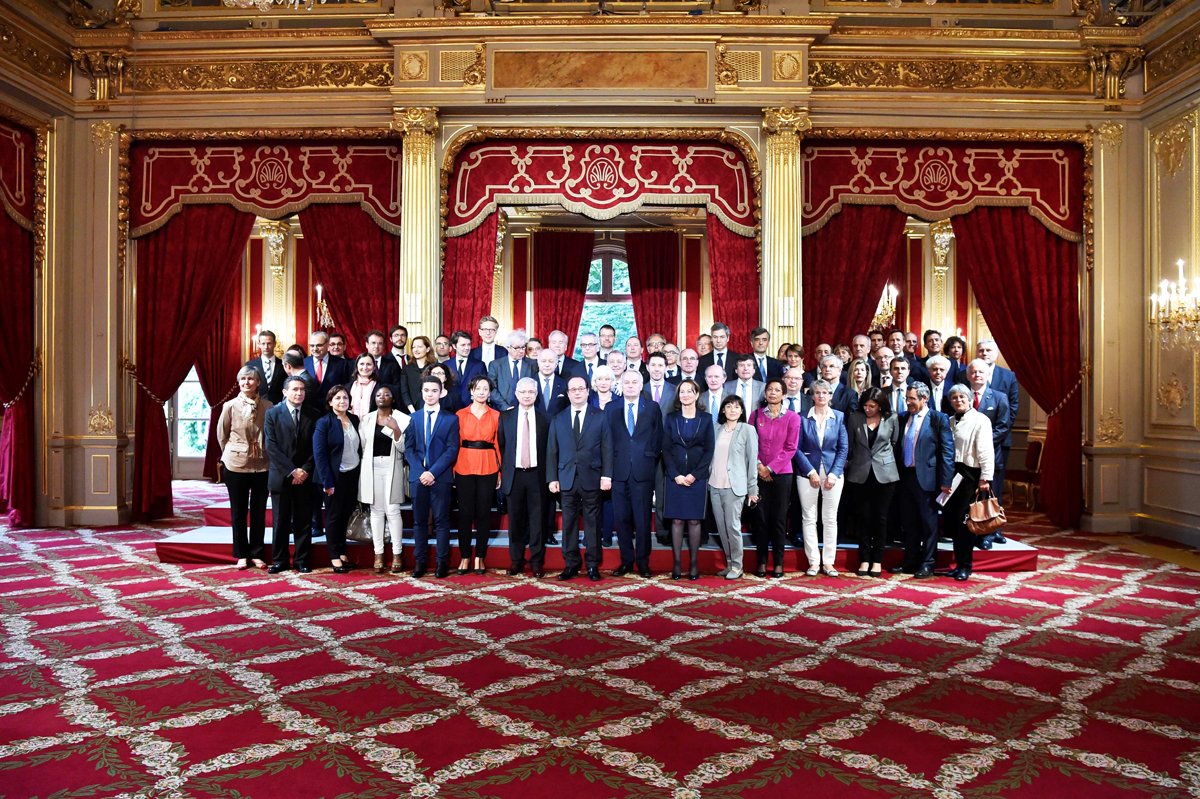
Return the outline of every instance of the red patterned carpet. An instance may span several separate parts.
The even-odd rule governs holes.
[[[211,491],[181,486],[177,506],[184,516],[158,528],[0,531],[0,607],[3,611],[3,652],[0,656],[0,795],[7,797],[471,797],[645,797],[747,799],[754,797],[1200,797],[1200,573],[1123,547],[1129,539],[1058,532],[1035,516],[1021,517],[1011,530],[1040,549],[1039,572],[980,575],[968,583],[860,578],[674,582],[630,578],[564,582],[497,575],[416,581],[367,573],[274,576],[224,567],[163,565],[152,554],[163,529],[193,526]]]

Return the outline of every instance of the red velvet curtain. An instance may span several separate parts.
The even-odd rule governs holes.
[[[847,205],[842,211],[831,218],[824,227],[804,238],[802,249],[803,342],[810,353],[818,343],[848,343],[851,336],[866,330],[873,316],[884,285],[900,269],[904,259],[906,214],[890,206],[876,205]],[[810,367],[816,362],[810,355],[805,362]]]
[[[445,264],[443,294],[442,332],[449,333],[458,330],[471,332],[475,345],[480,343],[477,332],[479,319],[491,311],[493,274],[495,266],[498,214],[493,212],[477,228],[461,236],[445,238]]]
[[[344,333],[350,342],[361,343],[367,331],[376,328],[386,331],[399,320],[399,237],[381,228],[357,203],[349,204],[314,204],[299,212],[300,225],[304,233],[312,265],[314,280],[322,285],[336,329]]]
[[[725,323],[731,330],[731,343],[748,341],[750,331],[759,324],[759,280],[755,238],[743,236],[728,229],[713,214],[707,217],[706,235],[714,320]]]
[[[216,433],[217,424],[224,403],[234,397],[238,391],[236,376],[245,361],[245,342],[242,338],[242,288],[240,280],[233,280],[224,302],[217,308],[211,333],[201,346],[195,363],[200,385],[211,410],[203,475],[216,482],[218,478],[218,465],[220,454]]]
[[[625,240],[633,306],[636,324],[644,339],[653,333],[661,333],[670,341],[675,341],[677,336],[679,296],[682,292],[680,281],[680,242],[678,233],[670,231],[626,232]]]
[[[1041,496],[1045,512],[1053,522],[1066,528],[1077,525],[1082,509],[1082,382],[1080,345],[1078,275],[1079,246],[1054,234],[1022,208],[980,207],[953,220],[956,236],[957,262],[969,279],[981,310],[1003,354],[1034,401],[1050,413],[1041,465]]]
[[[5,344],[0,349],[0,400],[5,406],[0,434],[0,502],[6,507],[9,524],[27,526],[32,524],[35,509],[33,399],[35,392],[31,375],[35,352],[34,335],[34,235],[20,226],[0,208],[0,285],[4,286],[6,310],[0,316],[0,328]]]
[[[545,345],[551,331],[560,330],[568,335],[568,354],[572,353],[582,314],[595,238],[593,232],[542,230],[533,235],[533,279],[534,329]]]
[[[188,205],[165,226],[137,241],[137,318],[136,378],[140,384],[136,401],[133,507],[137,519],[153,519],[171,515],[173,511],[169,438],[161,405],[181,386],[214,326],[214,309],[236,277],[242,254],[254,222],[254,215],[223,205]]]

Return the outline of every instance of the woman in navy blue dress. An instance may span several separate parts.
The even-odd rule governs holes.
[[[664,425],[663,459],[666,473],[664,517],[671,519],[672,545],[674,560],[672,579],[681,579],[681,553],[684,530],[686,524],[689,553],[689,579],[694,580],[699,578],[698,554],[714,443],[714,427],[710,414],[697,409],[696,403],[701,390],[695,381],[683,380],[677,388],[677,409],[667,415]]]

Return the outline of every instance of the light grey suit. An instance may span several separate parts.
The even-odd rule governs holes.
[[[515,384],[513,380],[511,358],[506,355],[493,360],[487,367],[487,374],[493,386],[489,399],[489,405],[501,411],[507,410],[515,406]],[[520,373],[519,377],[534,377],[537,373],[537,366],[535,360],[528,358],[522,358],[519,368]]]
[[[725,576],[731,579],[741,576],[743,569],[743,544],[741,526],[742,509],[747,496],[758,496],[757,464],[758,460],[758,437],[754,427],[745,423],[738,423],[730,438],[727,466],[730,488],[719,488],[709,485],[709,496],[718,533],[718,539],[725,554],[728,567]],[[726,434],[718,427],[715,434],[719,437]]]
[[[900,480],[896,458],[896,445],[900,435],[899,416],[894,414],[880,420],[874,447],[868,446],[868,434],[865,416],[859,412],[853,412],[847,416],[846,424],[849,434],[850,453],[845,472],[847,481],[858,484],[866,483],[869,472],[873,472],[877,481],[881,483],[892,483]]]
[[[751,379],[750,384],[751,402],[750,406],[746,409],[748,414],[758,406],[761,400],[764,387],[764,383],[760,381]],[[726,396],[733,394],[740,396],[745,400],[745,396],[739,391],[739,385],[740,381],[735,379],[725,383],[724,390]]]
[[[711,413],[715,425],[720,424],[720,408],[721,402],[728,393],[723,391],[716,397],[715,410],[711,409],[711,402],[712,392],[705,390],[700,395],[697,402],[698,409]],[[748,419],[749,414],[753,409],[748,407],[746,411]]]

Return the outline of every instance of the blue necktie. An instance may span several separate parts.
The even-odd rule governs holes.
[[[519,369],[519,361],[512,361],[513,366],[512,373],[512,383],[509,394],[509,401],[515,399],[515,388],[517,383],[520,378]]]
[[[426,414],[425,447],[425,455],[423,463],[426,468],[428,468],[429,453],[432,436],[433,412],[427,410]]]
[[[909,421],[908,431],[906,431],[903,454],[905,467],[912,467],[914,464],[914,455],[918,426],[918,418],[914,415]]]
[[[588,372],[589,385],[593,376],[593,368],[594,368],[592,363],[588,363],[587,368]]]
[[[793,412],[796,412],[795,403],[795,398],[789,396],[788,401],[788,409]]]
[[[635,424],[633,404],[627,404],[627,427],[629,435],[632,437],[634,432]]]

